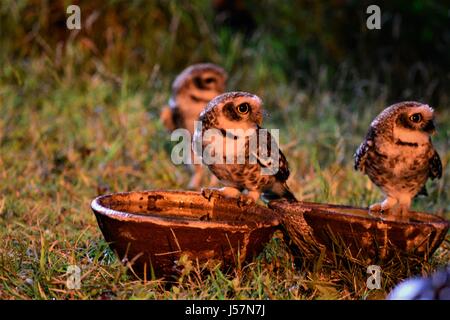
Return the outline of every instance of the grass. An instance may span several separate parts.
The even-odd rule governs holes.
[[[86,70],[80,69],[80,61],[86,58],[77,43],[69,43],[64,54],[64,63],[57,63],[52,48],[40,55],[3,65],[0,77],[0,256],[0,299],[383,299],[391,287],[407,276],[430,273],[449,261],[449,237],[429,261],[411,267],[407,262],[384,266],[383,289],[370,291],[366,287],[366,270],[364,266],[340,262],[331,267],[317,263],[293,268],[293,257],[278,234],[274,238],[251,264],[239,266],[226,273],[213,264],[199,265],[194,261],[183,261],[185,270],[182,276],[170,285],[158,280],[144,281],[132,277],[105,242],[89,206],[91,200],[100,193],[160,188],[183,189],[190,177],[182,166],[174,166],[170,160],[171,141],[158,119],[160,109],[167,101],[174,74],[166,73],[156,65],[152,70],[129,71],[125,68],[119,73],[109,69],[101,60],[91,59]],[[265,121],[267,128],[280,128],[281,146],[289,161],[292,174],[288,183],[296,196],[303,200],[365,206],[381,198],[381,193],[370,181],[352,168],[352,155],[363,138],[370,122],[385,106],[396,101],[386,101],[387,88],[378,80],[353,79],[348,85],[346,76],[352,72],[344,68],[331,79],[325,66],[321,66],[309,87],[298,87],[278,76],[271,82],[271,64],[263,59],[264,48],[256,48],[254,53],[242,48],[242,38],[219,42],[220,54],[217,61],[232,71],[229,87],[256,93],[262,97],[269,114]],[[450,218],[450,168],[450,114],[448,106],[436,106],[438,133],[433,139],[444,164],[444,177],[428,185],[430,197],[415,200],[413,208]],[[82,268],[82,286],[80,290],[69,290],[66,286],[66,269],[75,264]],[[245,61],[235,62],[241,51],[245,51]]]

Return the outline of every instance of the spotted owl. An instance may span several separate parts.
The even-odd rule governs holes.
[[[376,117],[371,124],[365,139],[358,148],[354,156],[354,168],[368,175],[372,182],[378,186],[387,197],[384,201],[370,206],[370,212],[377,213],[390,213],[402,217],[406,217],[414,197],[419,194],[427,194],[425,184],[428,179],[442,178],[442,164],[440,158],[431,141],[431,135],[435,133],[434,112],[432,108],[425,104],[407,101],[395,104],[387,108]]]
[[[239,198],[245,193],[244,197],[252,201],[256,201],[262,193],[264,199],[269,200],[282,197],[291,201],[296,201],[295,197],[289,189],[286,182],[290,174],[287,161],[270,132],[262,128],[262,100],[254,94],[243,92],[230,92],[221,95],[210,101],[199,117],[202,126],[195,131],[193,142],[193,147],[196,152],[203,157],[203,161],[214,175],[222,182],[225,187],[220,189],[220,193],[225,196]],[[216,138],[207,140],[205,136],[208,131],[217,133]],[[221,140],[223,144],[219,144],[217,148],[211,148],[212,144],[215,139]],[[218,160],[207,164],[204,156]],[[242,145],[236,145],[238,140]],[[232,160],[227,162],[227,158]]]

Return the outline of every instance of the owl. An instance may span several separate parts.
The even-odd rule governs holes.
[[[200,113],[211,99],[224,92],[227,79],[227,73],[220,67],[214,64],[208,63],[202,63],[190,66],[183,71],[177,76],[172,85],[172,94],[169,100],[169,106],[164,108],[161,113],[160,118],[165,127],[171,132],[176,129],[181,128],[187,129],[192,136],[194,132],[194,123],[198,118]],[[193,172],[191,179],[188,186],[189,189],[199,189],[203,178],[203,167],[200,165],[193,165],[190,167]],[[216,184],[212,180],[210,184]],[[190,158],[193,159],[193,153]]]
[[[229,92],[212,99],[200,115],[201,127],[197,128],[193,140],[193,149],[198,155],[202,156],[202,160],[213,174],[220,180],[224,187],[219,190],[207,189],[202,191],[207,198],[216,195],[250,200],[249,202],[255,202],[262,195],[265,200],[269,200],[277,198],[284,198],[290,201],[296,201],[295,197],[289,189],[286,182],[290,174],[287,161],[270,132],[262,128],[262,101],[258,96],[244,92]],[[215,133],[210,140],[206,138],[208,132]]]
[[[431,135],[435,133],[434,112],[428,105],[416,102],[400,102],[387,108],[376,117],[371,124],[365,139],[354,154],[354,168],[366,174],[382,191],[386,197],[384,201],[370,206],[370,213],[390,213],[406,219],[413,198],[419,194],[427,195],[425,184],[428,179],[442,178],[442,166],[440,158],[431,141]]]

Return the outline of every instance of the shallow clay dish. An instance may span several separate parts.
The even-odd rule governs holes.
[[[326,258],[331,259],[336,255],[359,259],[365,262],[386,261],[395,257],[411,257],[426,259],[437,249],[444,239],[450,225],[446,220],[430,214],[418,212],[411,212],[409,221],[405,222],[387,218],[383,220],[369,215],[367,209],[336,205],[320,204],[307,202],[291,203],[284,201],[271,201],[268,206],[282,214],[281,221],[293,245],[298,253],[308,259],[317,259],[322,251],[326,251]]]
[[[271,238],[279,223],[275,211],[256,205],[251,205],[241,208],[234,199],[217,199],[213,198],[209,201],[197,192],[171,191],[146,191],[114,194],[101,196],[92,201],[91,206],[96,216],[100,228],[106,240],[121,259],[133,260],[132,269],[140,275],[163,277],[179,274],[180,268],[178,262],[182,254],[195,261],[203,262],[212,259],[221,260],[225,267],[235,266],[238,261],[250,260],[262,250],[264,246]]]

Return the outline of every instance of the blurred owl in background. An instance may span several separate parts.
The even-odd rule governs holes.
[[[404,218],[409,211],[412,200],[416,195],[421,194],[427,195],[425,184],[428,179],[442,178],[442,164],[440,158],[431,141],[431,135],[435,133],[434,116],[434,110],[426,104],[415,102],[401,102],[388,107],[375,118],[371,124],[365,139],[356,151],[354,165],[355,169],[363,172],[386,194],[386,199],[381,203],[374,204],[370,207],[370,211],[384,213],[389,212]]]
[[[224,92],[228,76],[224,69],[212,63],[202,63],[189,66],[178,75],[172,85],[172,93],[167,107],[164,107],[160,115],[160,119],[166,128],[171,132],[179,128],[183,128],[188,130],[192,136],[194,132],[194,121],[197,121],[200,113],[210,100]],[[201,165],[196,164],[191,167],[193,173],[190,181],[188,185],[188,189],[199,189],[202,182],[204,169]],[[212,177],[210,184],[213,185],[218,181]],[[191,159],[193,159],[193,153],[191,153]]]

